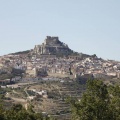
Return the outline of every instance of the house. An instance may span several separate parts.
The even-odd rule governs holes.
[[[27,97],[28,100],[32,100],[36,98],[36,96],[31,96]]]
[[[14,85],[7,85],[7,88],[13,88],[11,89],[20,88],[20,86],[16,84],[12,84]]]

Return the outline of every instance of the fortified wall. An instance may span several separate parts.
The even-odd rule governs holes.
[[[35,54],[40,55],[45,55],[43,54],[47,55],[46,54],[52,55],[56,55],[60,54],[67,55],[71,54],[73,51],[68,47],[69,46],[64,43],[60,41],[58,37],[55,37],[47,36],[43,43],[40,45],[36,45],[33,51],[34,51]]]

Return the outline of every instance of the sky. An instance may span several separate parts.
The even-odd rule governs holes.
[[[95,54],[99,57],[106,59],[119,60],[120,62],[120,4],[120,0],[0,0],[0,55],[31,49],[33,49],[35,45],[41,44],[47,36],[58,36],[60,41],[66,43],[73,50],[78,52],[92,55]]]

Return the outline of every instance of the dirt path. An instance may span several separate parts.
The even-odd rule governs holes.
[[[7,92],[6,97],[8,97],[15,101],[16,102],[22,103],[26,103],[28,101],[25,99],[12,97],[10,93],[8,93]]]

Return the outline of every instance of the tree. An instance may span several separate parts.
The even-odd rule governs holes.
[[[83,95],[81,99],[81,100],[77,101],[79,100],[72,100],[72,102],[70,102],[72,106],[72,119],[75,120],[117,120],[116,118],[118,117],[118,113],[112,114],[112,108],[117,109],[117,106],[113,104],[113,100],[111,100],[110,95],[108,92],[108,88],[102,81],[98,80],[89,80],[87,84],[87,89],[85,93]]]
[[[110,112],[111,110],[111,115],[113,119],[114,120],[120,120],[120,88],[117,84],[116,86],[109,86],[108,89],[110,96],[109,110]]]
[[[50,117],[44,116],[40,113],[35,113],[32,109],[31,107],[30,110],[26,110],[21,104],[16,104],[15,106],[14,104],[12,108],[7,110],[0,106],[0,120],[53,120],[49,118]]]

